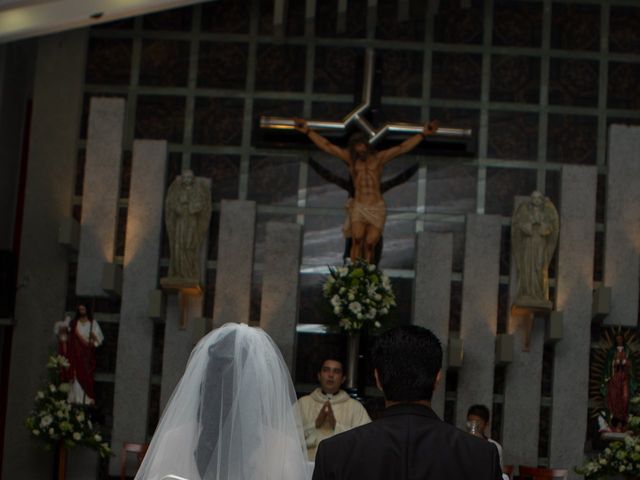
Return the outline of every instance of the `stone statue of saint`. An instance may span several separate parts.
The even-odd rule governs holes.
[[[559,230],[559,219],[557,211],[552,202],[538,191],[534,191],[528,200],[523,202],[515,209],[512,219],[511,235],[512,247],[512,258],[515,262],[517,274],[517,294],[513,306],[534,309],[551,310],[552,306],[548,293],[548,268],[557,245]]]
[[[165,201],[165,220],[170,246],[170,261],[168,277],[162,281],[168,284],[200,284],[201,248],[208,230],[211,213],[211,194],[210,187],[196,178],[191,170],[185,170],[170,184]]]

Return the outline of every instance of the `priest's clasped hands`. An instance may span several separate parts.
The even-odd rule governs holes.
[[[315,422],[316,428],[320,429],[325,423],[333,430],[336,425],[336,421],[333,410],[331,404],[328,399],[324,404],[317,417]]]

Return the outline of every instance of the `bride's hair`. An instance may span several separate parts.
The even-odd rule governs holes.
[[[238,353],[242,356],[236,359],[234,353],[234,347],[237,333],[233,331],[226,336],[224,343],[208,348],[209,363],[206,369],[206,377],[201,388],[201,403],[198,415],[198,422],[202,427],[200,432],[196,449],[194,453],[200,475],[204,478],[205,473],[218,442],[219,434],[223,427],[222,423],[230,414],[233,402],[234,364],[237,360],[243,363],[246,358],[246,351]]]

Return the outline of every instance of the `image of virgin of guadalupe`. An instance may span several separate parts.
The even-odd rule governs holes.
[[[622,333],[617,333],[613,343],[609,349],[604,364],[601,386],[601,393],[604,399],[606,408],[609,414],[609,424],[612,431],[623,432],[626,427],[630,399],[636,395],[637,387],[635,359],[631,349]]]

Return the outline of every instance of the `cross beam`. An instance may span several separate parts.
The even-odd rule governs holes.
[[[371,105],[371,97],[374,73],[374,52],[372,48],[368,48],[365,53],[364,76],[363,89],[361,103],[340,121],[307,120],[307,125],[314,130],[327,132],[344,133],[352,126],[357,127],[368,136],[370,144],[374,145],[390,134],[406,136],[422,132],[423,125],[404,123],[388,123],[378,129],[371,125],[365,116]],[[436,133],[426,139],[467,141],[474,135],[472,129],[466,129],[447,127],[439,127]],[[260,128],[268,130],[295,130],[295,118],[268,116],[260,116]]]

